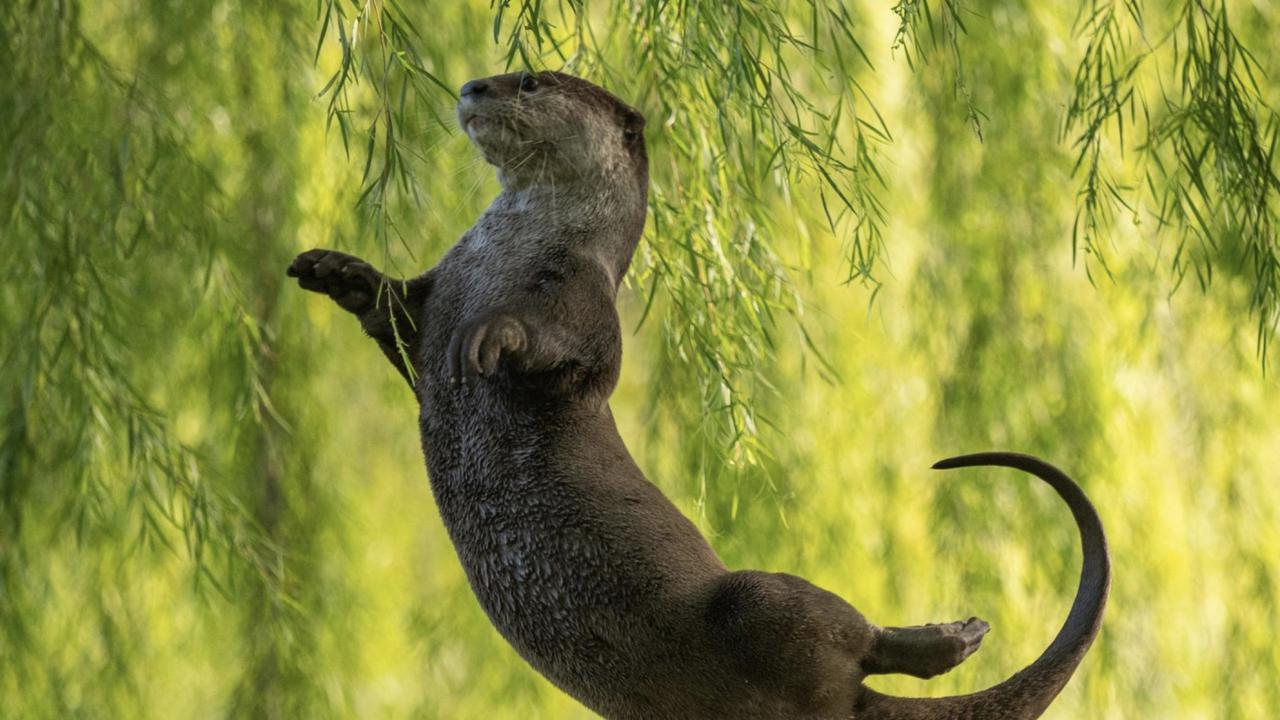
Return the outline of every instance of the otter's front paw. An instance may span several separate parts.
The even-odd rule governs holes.
[[[463,382],[475,376],[491,376],[496,370],[502,353],[514,354],[522,352],[528,344],[528,337],[524,327],[518,320],[506,315],[496,315],[466,323],[456,331],[451,340],[448,351],[449,375],[452,382]]]
[[[381,274],[367,263],[351,255],[331,250],[313,249],[298,255],[288,268],[287,275],[297,278],[301,287],[305,289],[326,294],[343,308],[353,313],[361,314],[373,307],[382,278]]]

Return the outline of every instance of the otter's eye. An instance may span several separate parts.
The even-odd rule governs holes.
[[[524,92],[532,92],[537,89],[539,84],[537,78],[532,75],[526,75],[521,79],[520,88]]]

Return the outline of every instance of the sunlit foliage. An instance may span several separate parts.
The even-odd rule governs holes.
[[[996,627],[983,650],[953,674],[927,683],[888,677],[873,684],[895,692],[940,694],[982,688],[1031,661],[1062,622],[1078,565],[1070,519],[1045,490],[1005,472],[928,477],[924,468],[943,455],[995,447],[1038,453],[1078,475],[1100,507],[1116,554],[1116,586],[1102,638],[1049,717],[1271,717],[1280,705],[1280,491],[1280,395],[1268,346],[1280,319],[1277,161],[1280,11],[1265,3],[1189,0],[1172,3],[907,0],[891,3],[662,1],[161,0],[20,0],[0,6],[0,338],[0,717],[277,717],[584,718],[590,716],[523,665],[477,609],[432,505],[418,448],[413,397],[348,316],[284,281],[289,257],[312,246],[340,246],[406,277],[432,264],[497,191],[491,172],[453,127],[454,90],[467,79],[523,66],[564,69],[598,81],[646,112],[653,173],[648,231],[622,300],[627,364],[613,407],[642,466],[705,529],[731,566],[794,571],[840,593],[882,624],[908,624],[983,615]]]

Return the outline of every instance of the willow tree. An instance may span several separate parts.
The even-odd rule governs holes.
[[[17,2],[0,7],[0,211],[6,280],[0,287],[0,695],[0,716],[507,716],[580,717],[582,712],[520,664],[476,609],[425,491],[409,394],[355,327],[283,283],[288,258],[312,245],[350,248],[405,276],[432,263],[485,206],[496,184],[451,120],[455,89],[469,78],[520,67],[563,69],[605,85],[646,112],[653,167],[649,227],[621,303],[631,334],[616,409],[650,476],[700,521],[731,564],[799,571],[883,619],[908,623],[950,612],[986,614],[998,633],[961,672],[926,687],[899,680],[894,692],[956,692],[996,681],[1034,656],[1059,623],[1076,567],[1069,523],[1037,489],[1009,483],[921,483],[916,470],[946,452],[1001,446],[1043,453],[1080,473],[1102,508],[1117,552],[1117,597],[1096,654],[1058,705],[1059,717],[1191,714],[1260,718],[1280,703],[1280,651],[1275,650],[1280,504],[1267,479],[1280,458],[1272,341],[1280,321],[1277,10],[1234,0],[1058,4],[905,0],[893,7],[835,2],[412,2],[408,0]],[[1170,637],[1159,629],[1190,623],[1203,631]]]

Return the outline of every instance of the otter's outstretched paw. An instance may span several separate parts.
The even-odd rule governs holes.
[[[863,663],[863,669],[869,673],[900,673],[926,679],[946,672],[958,665],[979,648],[983,638],[990,629],[989,623],[973,616],[968,621],[899,628],[891,627],[882,630],[869,656]]]
[[[382,281],[382,275],[367,263],[351,255],[331,250],[313,249],[298,255],[289,266],[287,275],[297,278],[302,288],[326,294],[340,306],[352,313],[361,314],[373,307]]]
[[[507,315],[496,315],[463,324],[452,337],[448,351],[449,375],[452,382],[465,382],[472,377],[492,375],[496,370],[502,353],[519,353],[526,348],[528,341],[525,329],[519,321]]]

